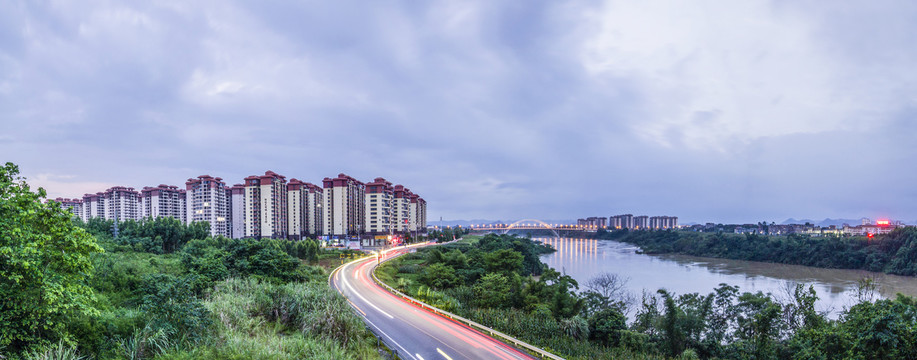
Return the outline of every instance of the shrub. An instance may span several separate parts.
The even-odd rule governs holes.
[[[401,273],[413,274],[418,273],[421,269],[420,265],[414,264],[409,264],[407,265],[403,265],[399,267],[398,268],[398,272]]]
[[[452,267],[441,263],[435,263],[426,267],[421,275],[420,280],[423,283],[435,289],[444,289],[454,287],[460,283],[460,279],[456,276],[455,271]]]
[[[605,344],[613,346],[617,346],[620,342],[622,330],[626,329],[626,320],[623,314],[617,308],[606,308],[606,309],[595,313],[588,319],[588,325],[590,332],[590,338]]]
[[[195,276],[191,275],[179,278],[175,278],[169,275],[155,274],[147,277],[145,287],[145,295],[142,300],[141,309],[145,314],[148,320],[149,331],[143,330],[151,336],[163,336],[182,344],[196,343],[207,336],[207,331],[212,325],[211,314],[195,296],[192,287],[195,282]]]
[[[510,298],[512,294],[510,282],[504,274],[494,273],[489,273],[480,279],[473,287],[475,305],[484,308],[504,308],[510,305]]]
[[[63,341],[59,341],[57,345],[53,345],[42,351],[34,351],[28,354],[25,358],[28,360],[81,360],[86,358],[85,356],[81,356],[78,350],[74,347],[66,345]]]

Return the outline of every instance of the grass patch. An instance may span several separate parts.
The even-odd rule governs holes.
[[[471,245],[475,245],[479,242],[482,237],[483,236],[477,235],[465,235],[462,240],[459,240],[458,243],[461,243]]]
[[[341,295],[331,289],[322,282],[275,284],[249,279],[229,279],[216,285],[210,298],[203,303],[219,321],[219,333],[211,343],[191,350],[165,354],[165,358],[292,359],[370,359],[379,358],[375,338],[355,314]]]

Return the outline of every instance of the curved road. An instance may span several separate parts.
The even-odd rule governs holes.
[[[338,291],[344,295],[364,320],[398,355],[402,359],[426,360],[441,359],[449,360],[468,359],[502,359],[506,360],[533,359],[529,355],[457,322],[432,313],[402,299],[373,282],[371,273],[377,264],[376,257],[351,262],[341,267],[332,275],[331,284]],[[399,248],[384,254],[385,258],[409,251],[410,249]]]

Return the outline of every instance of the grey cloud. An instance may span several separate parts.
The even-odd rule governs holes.
[[[736,12],[767,8],[757,15],[769,26],[786,29],[780,39],[804,38],[817,45],[801,53],[768,40],[767,32],[693,31],[697,21],[671,18],[651,2],[624,9],[623,17],[660,25],[658,34],[694,34],[682,49],[632,23],[602,24],[607,6],[592,2],[464,2],[460,3],[271,1],[264,2],[144,3],[10,3],[0,6],[0,153],[30,174],[42,174],[53,196],[73,196],[88,184],[116,183],[133,186],[180,182],[206,172],[232,182],[268,170],[314,182],[341,172],[367,180],[379,176],[408,186],[429,200],[431,218],[572,218],[626,212],[677,215],[687,221],[778,221],[788,217],[856,217],[884,211],[903,219],[917,218],[912,206],[914,171],[901,169],[893,177],[858,172],[862,164],[894,169],[917,151],[907,135],[913,133],[914,84],[912,8],[855,3],[852,10],[815,2],[733,5]],[[843,75],[811,79],[788,76],[826,61]],[[599,67],[582,54],[597,40],[605,56]],[[621,37],[600,38],[605,25],[635,41],[615,44]],[[899,195],[856,196],[873,188]],[[642,49],[666,50],[640,58]],[[763,68],[776,79],[752,73]],[[851,111],[834,113],[833,104]]]

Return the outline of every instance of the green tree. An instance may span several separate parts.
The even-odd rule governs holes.
[[[682,324],[684,320],[685,316],[684,310],[677,305],[676,298],[663,289],[657,291],[662,297],[665,311],[661,321],[661,329],[664,336],[664,343],[669,355],[674,357],[681,353],[685,350],[687,341],[687,335],[684,330]]]
[[[509,275],[513,273],[518,273],[522,271],[523,255],[517,251],[506,249],[502,249],[484,254],[484,261],[487,272],[494,272]]]
[[[595,313],[588,319],[590,338],[610,346],[617,346],[620,341],[621,331],[626,329],[625,316],[617,308],[609,307]]]
[[[511,294],[511,285],[509,280],[505,275],[497,273],[490,273],[485,275],[473,286],[474,300],[477,306],[485,308],[507,308],[510,304]]]
[[[455,270],[451,267],[442,263],[435,263],[426,267],[421,275],[421,282],[435,289],[439,290],[453,287],[459,284],[461,280],[455,275]]]
[[[736,336],[741,340],[745,352],[757,359],[774,358],[777,350],[777,343],[782,325],[781,319],[782,311],[781,306],[770,297],[760,292],[754,293],[745,293],[739,296]]]
[[[47,193],[41,188],[33,193],[24,178],[18,177],[19,171],[18,166],[8,162],[0,170],[0,300],[0,351],[17,353],[51,343],[59,339],[68,340],[65,326],[67,317],[76,314],[90,315],[98,312],[92,305],[94,294],[86,282],[92,273],[91,254],[103,251],[89,234],[71,221],[72,214],[62,209],[57,202],[41,203]]]
[[[862,302],[852,307],[845,315],[845,320],[841,327],[852,335],[853,343],[848,352],[851,358],[884,359],[912,359],[917,358],[917,301],[913,298],[900,295],[894,300],[885,299],[874,302]]]

